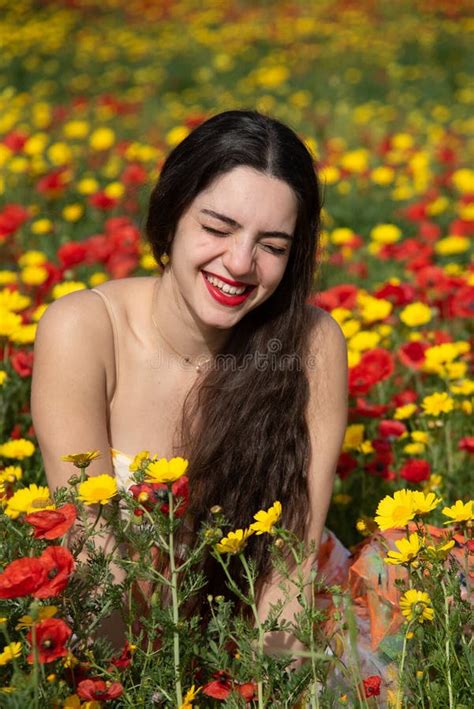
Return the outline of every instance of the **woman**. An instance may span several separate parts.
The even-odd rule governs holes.
[[[114,473],[127,486],[128,464],[136,453],[145,449],[167,458],[180,454],[189,460],[191,523],[198,529],[213,505],[220,505],[234,527],[248,527],[254,512],[281,500],[285,526],[319,547],[332,491],[333,478],[347,422],[347,354],[344,336],[337,322],[322,309],[307,304],[315,277],[321,202],[312,156],[290,127],[254,111],[227,111],[205,121],[169,154],[151,196],[146,231],[155,259],[165,267],[161,276],[127,278],[67,295],[49,306],[38,326],[32,394],[32,416],[51,489],[65,484],[70,474],[69,464],[61,462],[61,456],[72,451],[99,449],[105,454],[87,469],[91,474]],[[265,536],[253,536],[247,548],[258,568],[259,607],[263,616],[280,594],[269,567]],[[207,568],[209,583],[205,593],[226,591],[217,567],[209,558]],[[285,611],[288,618],[300,608],[296,598]]]

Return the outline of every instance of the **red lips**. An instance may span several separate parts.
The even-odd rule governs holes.
[[[212,272],[203,271],[205,274],[213,276],[217,278],[227,284],[236,287],[250,287],[253,285],[252,284],[241,282],[234,281],[226,278],[220,275],[212,273]]]

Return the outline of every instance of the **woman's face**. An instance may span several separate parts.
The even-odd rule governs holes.
[[[246,313],[260,305],[272,295],[281,281],[287,264],[297,217],[297,201],[294,193],[287,183],[246,166],[239,166],[220,176],[205,190],[198,194],[178,223],[170,254],[170,275],[181,296],[194,314],[206,325],[226,329],[236,324]],[[222,291],[229,290],[224,281],[234,292],[230,294]]]

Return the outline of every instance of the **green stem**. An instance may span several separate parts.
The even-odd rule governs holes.
[[[410,630],[411,626],[411,621],[407,627],[406,631],[404,635],[404,639],[402,648],[402,652],[399,670],[398,686],[395,707],[395,709],[401,709],[402,691],[402,682],[403,672],[406,654],[407,636]]]
[[[34,692],[34,705],[35,709],[39,709],[38,684],[38,669],[39,663],[38,650],[36,640],[36,627],[34,622],[31,629],[32,637],[33,661],[33,670]]]
[[[244,569],[249,584],[250,596],[250,604],[255,620],[256,625],[258,632],[258,646],[259,662],[262,662],[264,647],[264,631],[260,620],[256,603],[255,591],[253,579],[245,557],[242,553],[239,553],[239,557]],[[264,709],[263,696],[263,684],[260,677],[257,683],[257,691],[258,705],[259,709]]]
[[[311,660],[311,664],[313,679],[310,697],[311,705],[314,709],[318,709],[319,705],[318,688],[318,682],[316,672],[315,657],[314,634],[314,626],[312,618],[311,621],[310,644]],[[314,607],[315,603],[315,587],[314,580],[311,584],[311,611]]]
[[[173,635],[174,668],[175,672],[175,682],[177,705],[181,706],[183,699],[180,672],[180,642],[179,633],[177,628],[179,619],[179,609],[177,585],[177,573],[174,552],[174,505],[173,496],[170,485],[168,485],[169,517],[170,528],[169,535],[169,548],[171,581],[172,609],[173,624],[174,626]]]
[[[224,572],[229,583],[229,587],[232,592],[242,601],[247,605],[251,605],[251,601],[243,594],[230,575],[228,571],[227,564],[223,560],[220,554],[217,554],[215,558],[216,558],[221,565]]]
[[[84,548],[86,542],[90,539],[93,534],[101,516],[103,507],[100,503],[99,506],[98,511],[92,526],[87,532],[79,548],[76,552],[75,559],[77,559]],[[85,518],[81,521],[87,520],[87,512]]]
[[[454,466],[453,465],[453,456],[451,434],[451,419],[448,418],[444,426],[445,440],[447,459],[447,464],[448,472],[450,476],[452,475]]]
[[[351,652],[351,657],[352,661],[351,668],[354,677],[355,674],[355,689],[360,706],[368,709],[368,703],[363,689],[362,688],[363,684],[357,642],[357,628],[351,602],[345,594],[342,599],[343,603],[345,621],[347,625],[349,633],[349,644]]]
[[[443,590],[444,602],[445,637],[445,653],[447,676],[447,680],[449,703],[449,709],[453,709],[454,705],[453,700],[452,681],[450,663],[451,665],[450,652],[449,620],[449,608],[446,588],[443,580],[441,580],[441,586]]]

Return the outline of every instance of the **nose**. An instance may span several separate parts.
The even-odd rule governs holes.
[[[249,241],[235,238],[230,240],[227,248],[222,258],[222,262],[229,274],[237,280],[241,277],[247,276],[253,272],[254,264],[254,251],[253,244]]]

